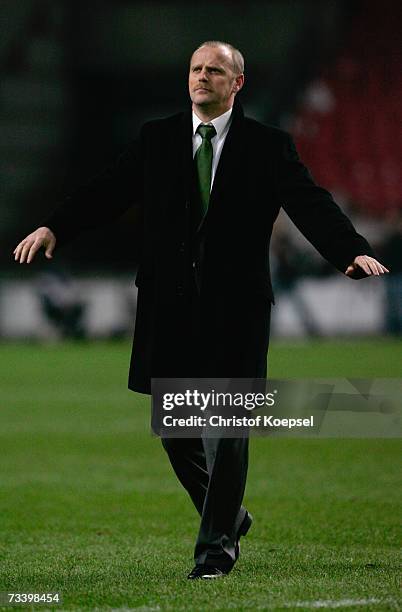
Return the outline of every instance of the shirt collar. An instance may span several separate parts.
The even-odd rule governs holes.
[[[232,108],[221,115],[215,118],[205,125],[213,125],[216,131],[216,135],[219,139],[222,134],[227,126],[230,120],[232,112]],[[193,136],[195,135],[198,127],[201,123],[204,123],[196,114],[193,110],[192,114],[193,126]]]

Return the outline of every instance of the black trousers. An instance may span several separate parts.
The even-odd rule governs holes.
[[[246,511],[242,504],[245,489],[248,465],[248,438],[215,438],[203,437],[199,438],[162,438],[162,444],[167,453],[173,468],[179,480],[190,496],[201,518],[200,526],[194,552],[195,564],[204,564],[224,568],[231,568],[236,560],[235,545],[239,528],[246,515]],[[208,364],[198,362],[197,346],[200,346],[200,337],[199,286],[194,277],[188,297],[187,343],[185,348],[186,356],[184,368],[185,373],[184,377],[204,377],[208,369]]]
[[[242,504],[246,482],[248,463],[248,438],[162,438],[162,443],[168,455],[173,468],[179,480],[190,496],[201,518],[200,526],[194,552],[195,564],[204,564],[224,568],[231,568],[235,562],[235,543],[239,528],[246,515],[246,511]]]

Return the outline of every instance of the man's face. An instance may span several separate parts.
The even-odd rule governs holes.
[[[224,47],[213,47],[205,46],[196,51],[191,58],[189,77],[189,94],[194,106],[204,109],[212,109],[224,112],[230,108],[233,104],[234,96],[237,90],[241,88],[243,81],[243,77],[238,77],[234,74],[231,54],[229,50]]]

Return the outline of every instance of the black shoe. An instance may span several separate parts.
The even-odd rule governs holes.
[[[253,519],[252,515],[248,512],[247,511],[245,517],[243,520],[239,528],[235,545],[235,557],[236,561],[238,560],[240,553],[240,538],[241,536],[245,536],[248,532],[251,526]]]
[[[253,518],[251,514],[247,511],[246,510],[246,514],[241,524],[238,531],[238,537],[243,536],[245,536],[248,532],[252,524],[253,520]]]
[[[218,568],[213,566],[201,565],[196,565],[187,577],[189,579],[215,579],[223,577],[227,575],[229,571],[222,568]]]

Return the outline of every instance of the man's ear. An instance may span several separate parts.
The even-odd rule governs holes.
[[[244,82],[244,74],[241,74],[236,77],[234,85],[232,89],[232,91],[235,95],[243,86]]]

